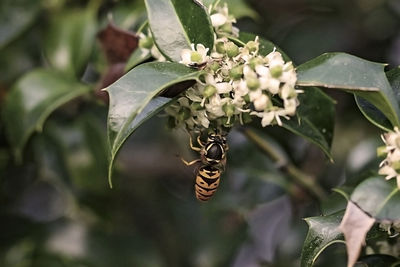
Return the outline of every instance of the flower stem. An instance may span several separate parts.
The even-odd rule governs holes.
[[[323,188],[318,184],[317,184],[312,176],[303,172],[303,171],[299,169],[288,160],[286,156],[281,153],[273,146],[269,142],[263,138],[253,130],[248,128],[242,128],[241,131],[245,134],[247,138],[255,144],[262,152],[268,156],[274,161],[276,162],[280,170],[287,173],[289,177],[293,179],[293,181],[300,185],[304,188],[315,197],[320,200],[325,198],[326,194]]]

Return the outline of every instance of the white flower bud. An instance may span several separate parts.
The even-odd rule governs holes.
[[[215,86],[217,89],[218,94],[223,94],[228,93],[232,91],[232,85],[227,82],[220,82],[222,83],[217,83]]]
[[[210,17],[212,24],[213,27],[219,27],[226,23],[228,19],[226,16],[220,13],[217,13],[210,16]]]
[[[284,84],[281,89],[281,93],[280,95],[282,99],[285,99],[293,97],[297,95],[297,94],[294,88],[286,84]]]
[[[284,107],[285,115],[294,115],[298,104],[297,98],[293,98],[288,100],[286,99],[284,99]]]
[[[236,81],[233,85],[235,89],[235,97],[238,96],[242,97],[243,96],[247,95],[249,92],[249,88],[248,88],[246,83],[242,78],[240,81]]]
[[[266,109],[267,107],[268,97],[264,94],[260,94],[262,95],[258,97],[258,98],[254,100],[254,106],[256,110],[261,111]]]
[[[282,66],[283,68],[284,62],[284,61],[281,54],[278,52],[275,51],[270,53],[265,57],[267,64],[268,62],[269,67],[272,68],[276,66]]]
[[[269,68],[262,65],[257,65],[255,68],[257,74],[261,76],[265,76],[270,77],[270,73]]]
[[[288,84],[294,87],[295,84],[297,80],[296,74],[294,70],[290,70],[292,71],[284,71],[279,78],[280,81]]]
[[[225,115],[224,111],[222,110],[222,106],[225,104],[224,101],[223,102],[218,94],[213,95],[215,96],[210,97],[209,102],[209,103],[205,105],[206,108],[208,112],[212,113],[213,115],[217,117],[221,117]]]
[[[254,102],[256,100],[261,97],[262,93],[262,90],[258,89],[260,90],[255,90],[249,91],[249,93],[250,101]]]
[[[272,93],[270,94],[275,94],[279,93],[280,86],[280,82],[279,80],[274,78],[271,78],[266,81],[266,86],[269,91],[270,92]]]
[[[227,5],[222,7],[215,7],[211,11],[211,19],[215,32],[215,44],[209,56],[207,55],[208,49],[201,44],[191,44],[191,49],[184,49],[181,53],[182,63],[192,67],[197,66],[202,63],[207,63],[204,68],[205,74],[203,79],[183,93],[184,97],[179,98],[177,102],[167,108],[167,113],[173,117],[176,125],[184,126],[189,130],[201,130],[210,126],[215,127],[231,127],[238,122],[242,124],[251,121],[251,116],[256,116],[260,118],[263,127],[275,123],[282,126],[281,118],[289,119],[294,114],[299,103],[297,97],[298,90],[295,90],[296,72],[291,62],[285,63],[281,54],[275,51],[264,57],[258,54],[259,42],[258,38],[239,48],[235,43],[222,36],[235,35],[237,29],[232,25],[236,20],[229,15]],[[390,160],[396,160],[400,158],[400,148],[398,153],[387,153]],[[283,105],[274,105],[270,98],[277,98]]]

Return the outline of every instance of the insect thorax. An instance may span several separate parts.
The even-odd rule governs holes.
[[[209,134],[207,142],[203,149],[203,162],[212,165],[216,165],[220,164],[222,160],[224,160],[225,156],[226,140],[224,136],[215,134]]]

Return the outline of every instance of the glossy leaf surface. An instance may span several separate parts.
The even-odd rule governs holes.
[[[332,160],[330,149],[333,137],[335,114],[334,101],[319,89],[315,87],[303,87],[304,93],[298,95],[300,104],[297,109],[297,115],[289,120],[282,120],[283,127],[315,144],[325,153],[328,158]]]
[[[29,73],[21,78],[12,89],[6,99],[3,115],[4,123],[5,121],[8,136],[17,157],[20,157],[23,148],[31,134],[35,131],[41,131],[46,118],[56,109],[67,102],[90,91],[90,88],[79,83],[73,80],[69,80],[59,73],[51,70],[39,69]]]
[[[386,75],[394,93],[396,98],[397,102],[400,103],[400,66],[398,67],[393,69],[387,72]]]
[[[338,228],[342,219],[344,213],[342,211],[326,216],[311,217],[305,219],[309,226],[309,230],[304,243],[302,251],[301,260],[301,267],[311,267],[317,258],[323,251],[326,248],[330,245],[336,243],[344,243],[344,239],[343,235]]]
[[[357,204],[361,209],[372,216],[377,219],[383,220],[396,221],[400,220],[400,190],[397,186],[396,179],[392,179],[388,181],[385,180],[384,177],[374,177],[366,180],[356,187],[354,191],[351,196],[351,200]]]
[[[153,98],[168,87],[178,83],[190,80],[197,80],[199,76],[202,72],[196,71],[181,64],[164,62],[153,62],[143,64],[133,69],[113,84],[106,89],[110,97],[110,101],[108,119],[108,134],[110,154],[109,171],[109,178],[111,179],[112,166],[116,155],[121,146],[133,131],[142,123],[157,113],[166,105],[172,101],[171,99],[159,97]]]
[[[378,127],[386,131],[392,130],[392,126],[390,122],[380,110],[364,99],[356,95],[355,98],[358,106],[365,117],[372,123]],[[386,73],[386,75],[394,93],[398,104],[400,102],[400,66]]]
[[[184,49],[190,49],[190,44],[202,44],[211,50],[214,42],[214,34],[208,14],[204,6],[196,1],[182,0],[145,0],[150,27],[153,34],[156,45],[164,56],[172,61],[180,62],[181,58],[181,51]]]
[[[297,67],[298,79],[297,84],[300,86],[314,86],[339,89],[343,89],[363,98],[378,108],[389,120],[395,126],[399,126],[400,110],[394,94],[384,72],[385,65],[364,60],[348,54],[342,53],[326,53]]]
[[[79,10],[74,11],[67,11],[60,15],[55,16],[52,21],[51,26],[47,34],[44,51],[47,59],[53,67],[69,75],[78,77],[80,75],[88,61],[92,48],[95,42],[96,20],[93,10]]]
[[[385,131],[390,131],[392,127],[391,123],[381,111],[365,99],[355,95],[355,100],[357,105],[361,112],[371,123]]]

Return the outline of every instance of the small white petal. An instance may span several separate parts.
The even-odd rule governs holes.
[[[243,69],[243,73],[245,77],[255,77],[257,76],[255,72],[247,65],[245,65]]]
[[[277,79],[272,78],[268,80],[268,86],[267,86],[269,91],[273,94],[277,94],[279,91],[280,81]]]
[[[256,110],[261,111],[266,109],[268,102],[268,97],[264,94],[261,95],[261,96],[254,100],[256,101],[252,102],[254,103],[254,106]]]
[[[267,61],[269,65],[269,67],[282,66],[283,68],[284,62],[284,61],[281,54],[278,52],[270,52],[265,58]]]
[[[251,100],[252,102],[259,98],[260,96],[261,98],[262,92],[261,90],[257,90],[253,91],[249,91],[250,102]]]
[[[280,81],[284,82],[292,86],[294,86],[297,80],[297,77],[295,72],[293,71],[285,71],[287,72],[283,72],[281,76],[279,77]]]
[[[289,96],[293,95],[295,92],[294,88],[290,86],[289,86],[286,84],[285,83],[282,87],[280,95],[282,99],[286,99],[290,97]]]
[[[179,62],[184,64],[187,65],[191,63],[191,55],[192,51],[188,49],[183,49],[181,52],[181,56],[182,60]]]
[[[227,82],[220,82],[222,83],[218,83],[215,85],[217,89],[218,94],[222,94],[231,92],[232,90],[232,85]]]
[[[208,73],[205,77],[206,84],[214,85],[214,87],[216,83],[213,75],[209,74]]]
[[[201,57],[205,58],[209,49],[207,48],[205,48],[205,46],[201,44],[197,44],[196,48],[197,52],[198,52],[203,56]]]
[[[274,112],[267,112],[266,114],[265,112],[262,118],[261,123],[262,127],[266,127],[266,126],[270,125],[274,118],[275,117]]]
[[[257,65],[255,69],[256,69],[256,73],[261,76],[270,76],[270,73],[269,68],[262,65]]]
[[[249,90],[246,83],[242,78],[239,82],[234,82],[233,87],[234,87],[235,97],[238,96],[242,97],[243,96],[247,95],[249,92]]]
[[[282,126],[282,122],[278,114],[275,114],[275,118],[277,122],[278,125],[281,126]]]
[[[298,103],[298,102],[297,98],[291,98],[293,99],[285,100],[284,101],[284,109],[286,114],[289,115],[293,115],[295,114]]]
[[[218,13],[211,15],[210,17],[212,24],[213,27],[219,27],[226,23],[227,21],[227,17],[222,14]]]
[[[238,28],[234,26],[232,28],[232,35],[236,37],[240,36],[239,35],[239,28]],[[231,22],[236,22],[236,20],[235,20]]]

